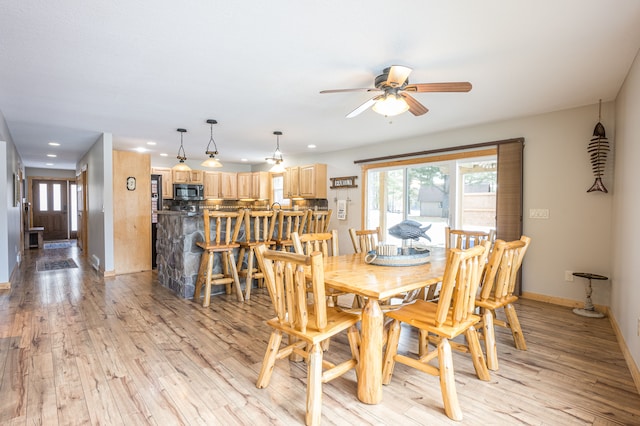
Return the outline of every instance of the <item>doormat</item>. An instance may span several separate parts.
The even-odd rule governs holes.
[[[39,272],[56,270],[65,269],[76,268],[78,267],[74,260],[70,258],[65,259],[43,260],[37,261],[36,266],[36,270]]]
[[[68,248],[72,247],[72,246],[71,242],[52,242],[50,243],[44,243],[44,249],[51,249],[64,248]]]

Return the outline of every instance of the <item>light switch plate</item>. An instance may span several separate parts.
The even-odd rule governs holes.
[[[529,214],[529,218],[534,219],[549,219],[549,209],[530,209]]]

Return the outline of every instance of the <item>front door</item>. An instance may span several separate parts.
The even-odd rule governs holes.
[[[33,204],[33,218],[32,227],[44,227],[44,231],[43,236],[44,240],[50,240],[65,239],[69,238],[67,209],[68,209],[67,197],[68,191],[68,182],[65,180],[42,180],[34,179],[32,184]]]

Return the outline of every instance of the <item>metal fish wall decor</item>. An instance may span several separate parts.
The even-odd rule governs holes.
[[[606,138],[605,129],[600,121],[601,103],[600,99],[599,112],[599,120],[594,129],[593,136],[588,146],[588,150],[592,167],[592,170],[595,176],[595,181],[591,187],[586,191],[589,192],[599,191],[607,193],[608,192],[602,181],[602,176],[604,172],[608,153],[610,151],[608,139]]]

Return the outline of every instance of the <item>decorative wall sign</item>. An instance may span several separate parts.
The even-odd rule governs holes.
[[[330,190],[331,189],[355,188],[356,188],[355,179],[357,179],[357,176],[349,176],[347,177],[342,177],[330,178],[331,182]]]

